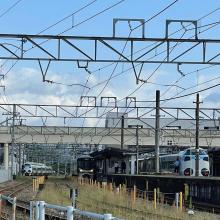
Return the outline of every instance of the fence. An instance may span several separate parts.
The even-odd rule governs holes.
[[[59,211],[63,211],[66,215],[66,219],[69,220],[73,220],[75,215],[85,216],[86,217],[95,219],[106,220],[120,220],[111,216],[113,215],[111,214],[99,214],[91,212],[83,211],[76,209],[72,206],[60,206],[46,203],[43,201],[31,201],[29,211],[30,209],[30,215],[29,219],[32,220],[45,220],[46,210],[46,208],[55,210]],[[2,202],[3,200],[8,202],[12,204],[10,220],[16,220],[16,213],[17,201],[16,197],[11,197],[3,195],[0,194],[0,216],[2,212]]]
[[[44,176],[40,176],[38,177],[34,177],[32,181],[33,191],[35,191],[39,190],[39,188],[40,184],[44,184],[45,180],[45,177]]]
[[[46,203],[43,201],[37,201],[35,202],[31,201],[30,204],[30,220],[45,220],[45,212],[46,208],[55,210],[60,211],[62,211],[66,213],[66,219],[69,220],[73,220],[75,215],[78,215],[90,218],[104,220],[120,220],[111,216],[113,215],[111,214],[99,214],[91,212],[83,211],[76,209],[72,206],[60,206]]]
[[[160,192],[160,188],[156,188],[152,191],[150,191],[146,189],[145,191],[138,189],[135,185],[131,188],[126,188],[128,187],[124,184],[120,184],[116,187],[113,183],[102,182],[102,183],[91,180],[93,179],[89,179],[81,178],[81,177],[77,179],[79,185],[84,185],[86,184],[94,186],[101,188],[105,190],[114,191],[119,194],[123,194],[129,197],[130,197],[131,203],[131,209],[135,204],[137,199],[142,199],[146,206],[148,205],[149,201],[152,201],[153,208],[157,210],[158,206],[167,205],[175,206],[177,210],[182,212],[184,208],[184,201],[183,194],[182,192],[170,193],[166,193]]]

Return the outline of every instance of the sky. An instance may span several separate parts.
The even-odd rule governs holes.
[[[75,105],[79,103],[79,97],[85,95],[94,96],[98,96],[98,100],[103,96],[113,96],[120,100],[128,96],[136,96],[138,100],[155,100],[155,90],[161,90],[161,99],[167,99],[171,97],[187,94],[220,83],[219,67],[206,65],[181,65],[181,70],[185,75],[183,78],[177,70],[177,66],[172,64],[161,65],[158,69],[158,64],[148,64],[144,65],[141,77],[146,80],[155,70],[155,72],[148,82],[143,84],[136,84],[134,73],[131,69],[131,64],[114,64],[108,67],[108,63],[89,63],[87,72],[84,68],[78,68],[76,63],[72,62],[52,62],[46,77],[46,79],[57,83],[52,83],[43,82],[38,62],[34,61],[19,61],[14,65],[15,62],[10,60],[0,60],[0,74],[5,75],[1,80],[0,95],[0,103],[54,104]],[[41,0],[36,1],[30,0],[2,0],[0,10],[0,33],[17,34],[44,34],[57,35],[63,32],[63,35],[88,36],[113,36],[112,23],[114,18],[122,18],[145,19],[146,21],[162,10],[173,1],[169,0],[124,0],[119,4],[112,8],[91,18],[92,16],[109,7],[121,1],[119,0],[74,0],[70,1],[66,0],[59,1],[49,0],[45,1]],[[216,0],[203,1],[199,0],[179,0],[171,7],[145,24],[145,37],[165,37],[165,24],[167,19],[197,20],[211,12],[214,12],[197,22],[199,26],[205,25],[220,20],[220,2]],[[202,107],[220,108],[219,94],[219,87],[200,93],[203,102]],[[162,105],[176,107],[194,107],[195,95],[191,95],[184,98],[163,102]],[[220,35],[220,24],[204,32],[205,28],[199,28],[199,38],[205,38],[218,39]],[[117,24],[116,31],[117,37],[128,37],[130,29],[128,23],[122,22]],[[218,53],[220,48],[217,44],[210,47],[210,54]],[[171,25],[169,30],[171,34],[183,26],[179,25]],[[195,49],[189,58],[196,58],[200,56],[200,51]],[[141,30],[140,28],[130,34],[134,37],[141,37]],[[184,37],[188,38],[194,34],[192,29],[186,32]],[[158,55],[164,48],[153,50],[151,55]],[[48,29],[47,28],[71,14],[75,14]],[[1,39],[1,43],[16,44],[16,42]],[[175,49],[173,53],[178,54],[181,48],[181,44]],[[131,28],[137,26],[137,22],[130,22]],[[118,43],[117,47],[120,51],[125,46]],[[78,84],[87,85],[88,89],[80,85],[67,86],[71,84]],[[86,50],[91,51],[87,45],[80,45]],[[77,12],[81,8],[90,3],[89,6]],[[181,37],[182,32],[175,35],[175,37]],[[114,77],[110,80],[106,82],[111,75]],[[136,49],[142,49],[140,44]],[[176,86],[169,86],[176,82]],[[128,53],[127,47],[124,53]],[[94,122],[87,122],[90,125]],[[49,49],[53,49],[51,44]],[[103,52],[104,57],[107,53]],[[44,69],[46,64],[43,63]]]

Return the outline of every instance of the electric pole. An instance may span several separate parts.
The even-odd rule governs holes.
[[[19,144],[19,175],[21,175],[21,161],[22,163],[21,158],[21,144]]]
[[[139,140],[138,140],[139,138],[139,134],[138,130],[139,126],[137,124],[136,129],[136,174],[140,173],[139,172],[139,165],[138,161],[139,153]]]
[[[122,114],[121,125],[121,149],[123,149],[124,145],[124,117]]]
[[[195,115],[196,121],[196,144],[195,148],[196,152],[195,170],[195,176],[199,176],[199,112],[200,106],[199,106],[201,102],[199,100],[199,95],[197,92],[196,100],[197,101],[193,103],[196,103]]]
[[[15,137],[14,130],[15,124],[16,110],[16,106],[17,105],[13,104],[13,108],[12,117],[13,115],[12,120],[12,124],[11,139],[11,152],[12,150],[11,155],[11,175],[13,179],[14,171],[14,153]],[[15,173],[16,175],[16,170]]]
[[[160,91],[158,90],[156,90],[156,113],[155,118],[156,116],[155,125],[155,169],[156,173],[159,173],[160,172],[159,161],[159,140],[160,124]]]

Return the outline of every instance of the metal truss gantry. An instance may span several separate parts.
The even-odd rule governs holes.
[[[127,38],[123,37],[103,37],[71,36],[38,35],[28,35],[6,34],[0,34],[0,46],[1,48],[0,59],[24,60],[68,61],[73,61],[85,63],[92,62],[116,62],[139,63],[155,63],[178,64],[207,64],[220,65],[219,55],[220,57],[220,51],[217,51],[213,56],[208,47],[219,46],[220,42],[220,39],[204,39],[160,38],[135,38],[131,37]],[[161,47],[166,49],[166,59],[163,58],[147,57],[152,51]],[[120,43],[124,44],[126,41],[129,48],[130,54],[126,55],[120,52],[116,43]],[[184,50],[179,49],[179,53],[173,57],[171,57],[170,51],[173,45],[182,43]],[[199,48],[201,52],[200,54],[200,58],[196,57],[187,57],[194,48]],[[9,41],[14,40],[15,47],[19,48],[19,52],[14,52],[11,45],[5,42]],[[136,55],[133,53],[139,49],[136,48],[147,48]],[[83,45],[88,45],[87,49],[83,49]],[[54,48],[47,48],[52,44]],[[154,43],[151,47],[148,45]]]
[[[148,103],[137,101],[132,97],[127,97],[126,101],[122,104],[118,103],[116,97],[101,97],[99,104],[95,97],[91,96],[83,96],[84,101],[81,101],[80,105],[50,105],[42,104],[44,105],[36,104],[0,104],[0,114],[1,116],[0,125],[4,125],[14,117],[18,121],[23,125],[25,124],[24,120],[27,120],[33,118],[39,118],[43,119],[44,124],[46,127],[46,120],[50,118],[55,119],[83,119],[87,118],[98,119],[117,119],[121,120],[123,115],[129,119],[134,119],[142,121],[144,119],[155,118],[155,113],[156,107],[150,107]],[[191,107],[166,107],[160,106],[161,118],[169,118],[174,120],[196,120],[195,113],[195,108]],[[200,118],[204,120],[212,120],[216,122],[220,120],[220,108],[200,108],[199,110]],[[110,104],[105,104],[103,100],[115,100]],[[114,115],[108,114],[110,113],[114,113]],[[89,100],[85,101],[86,97]],[[61,124],[62,127],[65,124]],[[15,124],[19,124],[18,122]]]
[[[114,144],[119,145],[121,142],[121,130],[122,116],[126,117],[122,120],[134,120],[135,124],[139,122],[143,124],[143,128],[139,128],[139,135],[143,142],[143,145],[148,145],[152,146],[154,143],[155,127],[150,124],[148,120],[155,119],[156,107],[148,107],[146,103],[142,103],[131,97],[121,106],[114,97],[102,97],[99,102],[93,97],[83,97],[81,104],[73,106],[63,105],[44,105],[22,104],[0,104],[1,125],[0,130],[0,135],[1,139],[5,143],[10,143],[12,133],[16,143],[52,143],[97,144]],[[160,118],[170,119],[165,123],[161,123],[160,132],[160,142],[166,144],[168,140],[173,140],[174,143],[193,145],[195,137],[195,128],[184,129],[180,128],[174,123],[180,120],[186,120],[195,121],[195,108],[182,108],[164,107],[160,106]],[[200,133],[201,143],[205,146],[218,145],[220,137],[220,109],[204,108],[199,108],[200,115],[204,120],[212,120],[211,130],[205,130],[203,127]],[[107,119],[114,120],[115,127],[104,127],[104,125],[90,127],[86,126],[81,127],[74,125],[74,121],[78,119],[101,119],[105,120],[108,115]],[[124,144],[130,145],[135,144],[136,128],[123,127],[124,140]],[[109,105],[104,105],[105,98],[116,101]],[[72,125],[64,125],[67,119],[72,120]],[[84,103],[86,98],[88,102],[94,100],[90,105]],[[133,100],[133,103],[130,107],[128,100]],[[14,124],[9,124],[14,119]],[[108,113],[115,113],[112,115]],[[56,119],[58,123],[56,124]]]
[[[180,67],[181,64],[199,64],[220,65],[220,51],[218,47],[220,44],[220,39],[199,39],[198,34],[198,25],[196,20],[166,20],[165,33],[165,38],[149,38],[145,37],[145,19],[127,19],[115,18],[113,21],[113,37],[107,36],[83,36],[39,35],[17,34],[0,34],[0,59],[23,60],[27,60],[38,61],[40,66],[41,72],[43,77],[43,81],[47,81],[46,76],[51,61],[73,61],[77,62],[78,68],[87,68],[89,63],[98,62],[110,62],[131,63],[136,79],[137,84],[140,81],[144,82],[144,79],[140,79],[143,65],[148,63],[169,64],[176,64],[178,72],[182,74]],[[116,36],[116,24],[119,22],[128,22],[129,26],[131,22],[138,22],[141,24],[133,29],[141,27],[142,31],[141,37],[124,37]],[[192,37],[188,38],[172,38],[172,32],[170,35],[170,24],[180,24],[186,32],[189,30],[185,27],[192,26],[194,27],[190,29],[193,33]],[[42,65],[43,60],[48,62],[45,70],[43,70]],[[126,45],[126,54],[122,52],[123,45]],[[139,71],[134,64],[140,65]],[[157,55],[155,57],[155,51],[160,51]],[[184,24],[189,24],[186,26],[182,25]]]

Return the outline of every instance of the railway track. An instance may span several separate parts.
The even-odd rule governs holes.
[[[6,183],[5,182],[6,186],[0,187],[0,194],[13,198],[19,193],[28,189],[29,187],[32,191],[32,183],[25,181],[24,181],[20,183],[15,183],[12,181],[10,181]],[[16,220],[22,220],[29,219],[30,205],[30,201],[31,199],[27,197],[27,199],[16,199]],[[6,201],[5,201],[2,208],[1,213],[0,219],[3,220],[7,220],[11,219],[11,213],[12,211],[11,206],[12,206],[10,202]],[[47,210],[45,217],[52,220],[61,219],[59,220],[66,219],[65,214],[61,214],[53,211]]]

